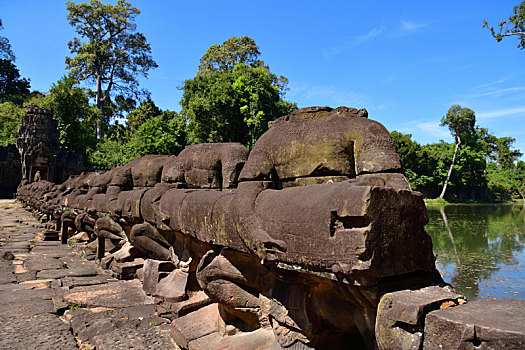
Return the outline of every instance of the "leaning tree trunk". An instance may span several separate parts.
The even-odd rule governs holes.
[[[461,143],[461,141],[459,135],[457,135],[457,143],[455,149],[450,167],[441,193],[439,197],[439,198],[443,199],[444,196],[447,188],[448,182],[449,182],[453,167],[454,166],[457,153],[458,150]]]
[[[452,243],[455,254],[457,261],[457,265],[458,269],[461,268],[461,263],[454,238],[448,222],[448,220],[443,206],[440,207],[440,212],[442,216],[443,221],[447,230]]]

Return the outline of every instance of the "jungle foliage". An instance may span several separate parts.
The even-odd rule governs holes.
[[[464,200],[469,199],[492,200],[508,200],[514,198],[522,198],[525,194],[525,162],[516,160],[523,154],[512,147],[515,139],[508,137],[497,138],[487,130],[476,125],[475,113],[471,110],[457,105],[451,107],[442,120],[442,126],[448,126],[456,142],[452,143],[447,143],[443,141],[434,144],[422,145],[412,140],[410,134],[403,134],[393,130],[391,134],[398,151],[408,179],[412,188],[423,193],[425,197],[434,198],[439,196],[443,192],[443,188],[449,174],[448,189],[444,197],[449,200]],[[454,153],[458,144],[458,137],[460,142],[454,163]]]
[[[113,4],[105,4],[98,0],[78,4],[67,1],[67,19],[78,35],[68,45],[71,55],[65,59],[68,74],[54,83],[46,94],[30,91],[29,80],[20,76],[9,40],[0,35],[0,145],[15,144],[20,119],[24,112],[24,106],[30,104],[54,109],[54,117],[58,122],[61,147],[82,155],[87,164],[109,167],[129,161],[138,156],[146,154],[177,154],[187,145],[206,142],[239,142],[251,149],[255,142],[268,127],[268,122],[297,109],[297,104],[284,100],[289,80],[272,72],[261,58],[261,52],[254,40],[248,36],[231,38],[208,48],[200,60],[197,73],[193,78],[185,80],[182,86],[181,112],[162,110],[139,85],[138,79],[157,66],[151,55],[151,48],[143,34],[137,31],[135,20],[140,11],[124,0],[118,0]],[[475,111],[456,105],[450,108],[441,121],[441,125],[448,127],[454,139],[453,143],[440,142],[423,146],[411,139],[411,135],[393,131],[391,135],[396,145],[412,188],[422,192],[427,198],[435,198],[441,195],[449,200],[478,199],[506,200],[525,196],[525,162],[517,161],[522,154],[513,147],[514,139],[509,137],[497,137],[476,124]],[[510,36],[519,38],[518,48],[524,49],[525,1],[515,7],[512,15],[495,29],[485,20],[484,25],[498,41]]]

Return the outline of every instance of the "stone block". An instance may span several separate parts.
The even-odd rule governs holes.
[[[170,334],[176,344],[183,348],[187,349],[190,342],[212,333],[217,332],[218,328],[218,319],[219,317],[218,304],[212,304],[179,318],[175,319],[172,323]]]
[[[432,311],[448,306],[454,306],[464,302],[464,300],[460,295],[453,293],[449,287],[442,288],[437,286],[433,286],[415,290],[403,290],[386,294],[382,297],[378,306],[375,330],[376,341],[379,349],[391,350],[398,349],[420,349],[423,339],[424,323],[426,314]]]
[[[208,295],[203,291],[199,291],[191,295],[189,299],[179,302],[174,302],[174,303],[165,301],[159,298],[156,298],[156,309],[159,314],[165,314],[169,315],[174,318],[181,317],[197,310],[211,304],[212,302]]]
[[[516,350],[525,348],[525,300],[509,299],[498,300],[493,299],[470,302],[460,306],[433,311],[426,316],[423,348],[431,350],[454,349],[497,349]]]
[[[168,261],[155,260],[151,259],[144,260],[143,273],[143,289],[145,293],[150,295],[154,294],[158,284],[160,277],[160,272],[170,272],[174,270],[175,266],[172,262]]]
[[[157,285],[154,294],[157,297],[165,301],[170,302],[179,302],[183,300],[186,296],[186,287],[188,279],[188,273],[181,270],[175,270],[169,274],[166,278],[161,279]]]
[[[137,258],[132,261],[120,263],[113,263],[111,266],[111,270],[116,274],[117,278],[122,279],[132,279],[136,278],[136,274],[137,270],[143,267],[144,261],[142,258]]]

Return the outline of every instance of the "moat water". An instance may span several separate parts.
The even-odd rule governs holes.
[[[470,300],[495,298],[499,299],[508,298],[516,298],[525,299],[525,208],[521,203],[511,205],[451,205],[443,207],[433,206],[427,206],[430,223],[426,227],[426,231],[432,238],[435,252],[437,256],[436,264],[445,281],[453,285],[459,293],[464,295]]]

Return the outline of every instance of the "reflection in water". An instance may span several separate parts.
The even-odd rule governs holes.
[[[434,249],[438,256],[436,263],[445,280],[453,285],[457,290],[471,300],[489,298],[525,298],[525,211],[521,205],[452,205],[444,207],[429,206],[428,210],[430,222],[425,228],[433,239]]]
[[[452,232],[451,231],[448,221],[444,208],[444,206],[440,206],[440,212],[445,226],[449,235],[452,244],[454,249],[455,254],[457,261],[457,265],[460,269],[461,267],[461,263],[457,249]]]

